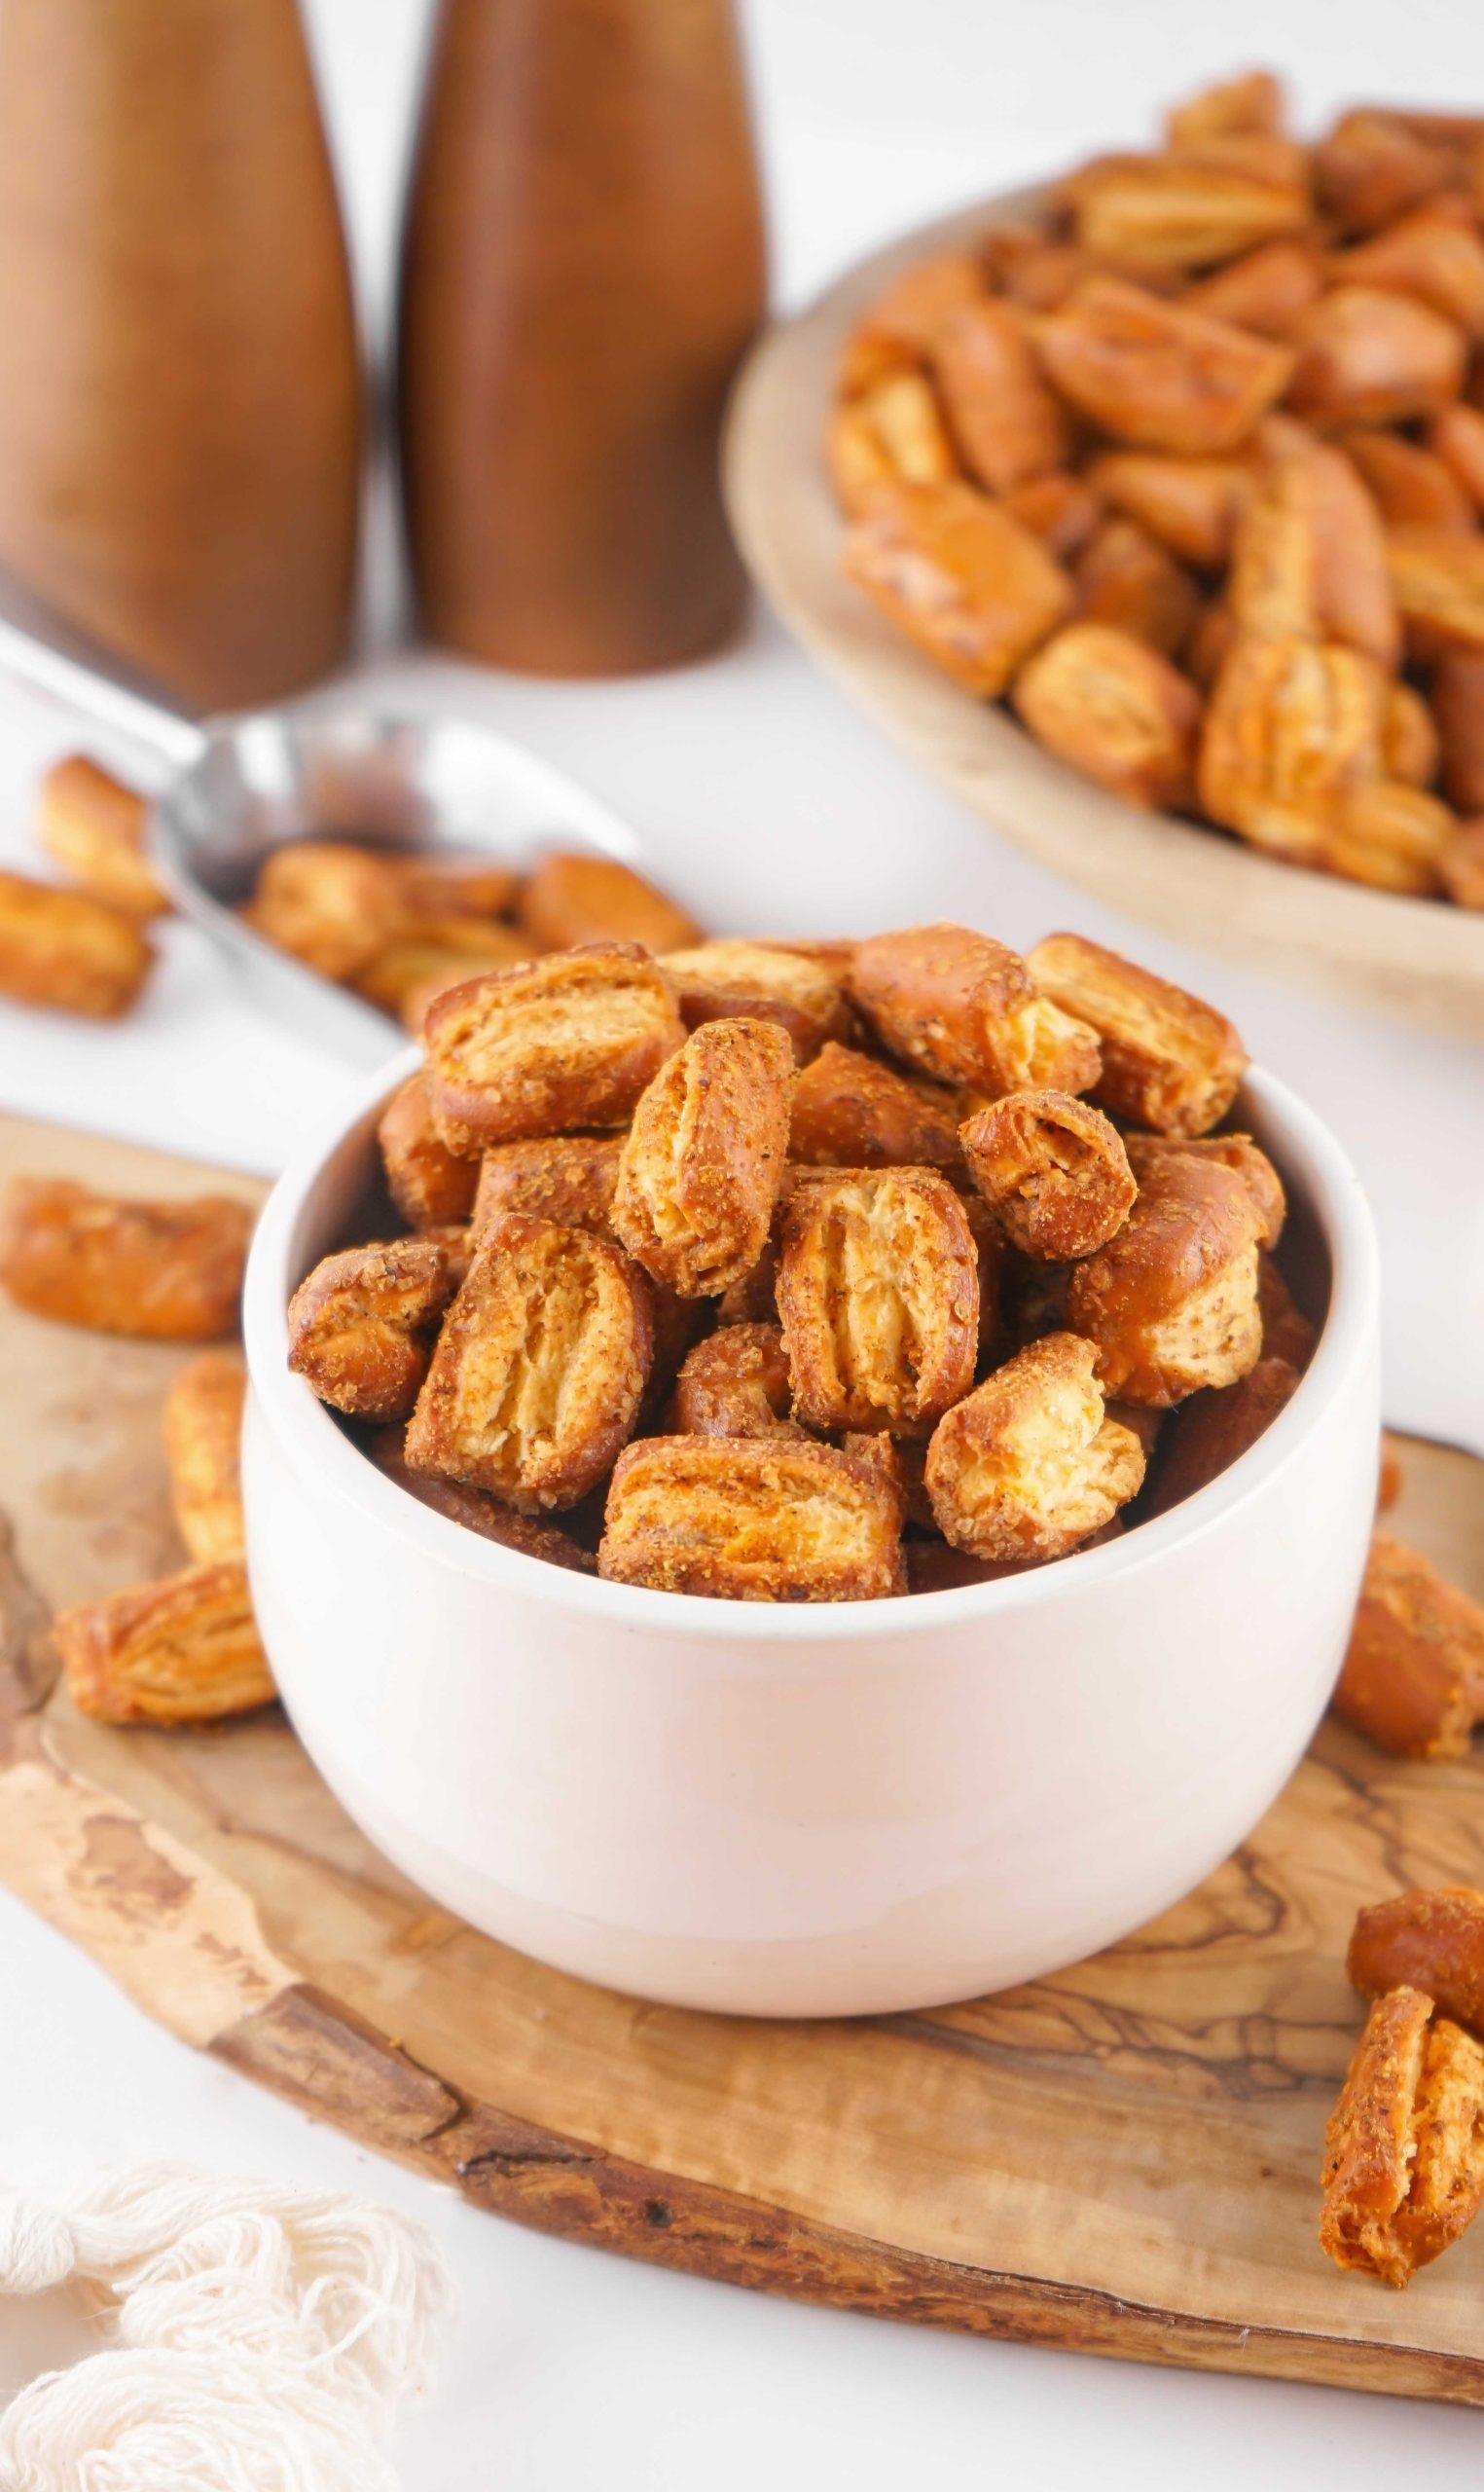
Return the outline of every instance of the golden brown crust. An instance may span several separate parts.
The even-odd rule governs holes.
[[[872,304],[866,320],[853,343],[858,362],[859,341],[887,339],[923,353],[930,348],[943,321],[961,306],[981,299],[987,290],[985,270],[968,251],[944,251],[904,270]]]
[[[85,755],[73,754],[55,763],[44,776],[38,793],[36,832],[39,843],[71,882],[106,906],[142,923],[170,910],[170,898],[147,856],[148,806],[144,797]]]
[[[1484,647],[1484,537],[1430,529],[1393,529],[1388,535],[1388,554],[1394,591],[1407,632],[1409,647],[1419,656],[1433,656],[1456,648],[1475,652]]]
[[[1342,436],[1341,447],[1365,483],[1387,527],[1419,526],[1470,533],[1477,523],[1473,507],[1449,466],[1437,456],[1402,435],[1363,426]]]
[[[826,436],[826,459],[840,508],[852,517],[866,509],[874,493],[884,484],[902,482],[929,485],[952,480],[961,473],[932,382],[916,365],[907,348],[899,349],[900,360],[893,360],[890,341],[880,341],[880,376],[857,394],[838,401],[832,411]]]
[[[1253,148],[1246,161],[1234,161],[1219,143],[1149,156],[1111,156],[1093,163],[1071,184],[1074,238],[1096,259],[1151,278],[1209,268],[1305,226],[1311,210],[1302,165],[1272,133],[1243,133],[1268,139],[1267,149]]]
[[[1065,1555],[1104,1526],[1140,1485],[1144,1468],[1143,1449],[1132,1432],[1105,1416],[1091,1343],[1064,1332],[1050,1334],[1020,1351],[942,1417],[928,1447],[924,1477],[938,1526],[951,1545],[984,1560],[1049,1559]]]
[[[597,1556],[557,1525],[518,1513],[478,1488],[412,1469],[405,1460],[405,1430],[400,1424],[380,1429],[367,1441],[366,1449],[378,1468],[423,1505],[481,1536],[525,1556],[574,1571],[597,1574]]]
[[[874,1469],[828,1446],[768,1438],[732,1440],[689,1436],[642,1440],[628,1448],[614,1469],[598,1569],[606,1580],[719,1598],[790,1602],[862,1599],[893,1594],[904,1588],[895,1495]]]
[[[1476,341],[1484,336],[1484,247],[1477,230],[1433,206],[1420,208],[1396,220],[1385,231],[1336,256],[1331,273],[1342,279],[1418,300]]]
[[[614,861],[583,853],[557,853],[545,856],[522,886],[517,906],[519,924],[540,951],[555,951],[604,944],[640,945],[654,955],[700,939],[700,929],[682,908],[633,869]]]
[[[1374,1534],[1352,1634],[1332,1705],[1341,1718],[1390,1753],[1424,1758],[1452,1758],[1466,1755],[1473,1727],[1484,1714],[1484,1608],[1441,1576],[1426,1557],[1380,1530]]]
[[[750,1019],[704,1021],[660,1072],[639,1101],[621,1156],[611,1214],[614,1231],[647,1271],[687,1298],[718,1295],[748,1272],[763,1251],[786,1169],[788,1123],[794,1074],[792,1044],[778,1024]]]
[[[1004,496],[1004,506],[1017,521],[1038,537],[1061,562],[1069,562],[1081,551],[1099,525],[1105,509],[1102,498],[1086,480],[1064,470],[1036,477]]]
[[[1223,1164],[1179,1154],[1149,1169],[1125,1225],[1104,1248],[1073,1266],[1068,1288],[1068,1322],[1097,1347],[1099,1374],[1105,1393],[1157,1408],[1169,1408],[1197,1390],[1230,1385],[1251,1371],[1262,1352],[1262,1330],[1257,1299],[1257,1218],[1246,1184]]]
[[[1284,1359],[1262,1357],[1248,1375],[1230,1387],[1199,1393],[1185,1402],[1174,1421],[1172,1442],[1163,1456],[1149,1511],[1162,1514],[1210,1484],[1255,1444],[1285,1406],[1300,1381],[1300,1373]]]
[[[518,1212],[601,1235],[610,1234],[610,1215],[624,1139],[618,1134],[579,1134],[525,1140],[494,1146],[477,1164],[477,1189],[470,1222],[477,1237],[491,1221]]]
[[[778,1304],[798,1417],[820,1429],[920,1431],[966,1390],[973,1376],[979,1331],[978,1259],[962,1204],[941,1173],[925,1169],[800,1171],[782,1206]]]
[[[55,1619],[54,1632],[72,1700],[90,1717],[118,1724],[187,1725],[233,1715],[272,1702],[276,1692],[255,1625],[244,1568],[239,1559],[193,1566],[174,1576],[68,1610]]]
[[[240,1481],[240,1431],[246,1385],[245,1366],[236,1352],[208,1349],[179,1370],[167,1392],[164,1409],[164,1441],[173,1515],[190,1555],[199,1563],[214,1563],[243,1558],[244,1532]]]
[[[1102,1060],[1096,1032],[1044,996],[1020,956],[992,938],[955,925],[941,924],[888,933],[858,944],[851,972],[852,996],[883,1045],[901,1060],[947,1082],[969,1086],[990,1097],[1025,1087],[1053,1087],[1080,1093],[1098,1081]]]
[[[946,1088],[908,1077],[856,1050],[830,1040],[800,1074],[793,1096],[789,1137],[789,1157],[804,1164],[859,1167],[921,1165],[956,1168],[960,1156],[954,1094]]]
[[[258,934],[327,978],[341,981],[357,975],[407,927],[411,913],[404,861],[400,857],[347,841],[303,839],[270,850],[244,914]]]
[[[349,1415],[381,1421],[404,1417],[412,1409],[428,1370],[438,1325],[458,1285],[460,1258],[442,1237],[423,1235],[354,1247],[323,1259],[297,1289],[288,1307],[289,1368],[304,1378],[320,1400]]]
[[[1099,945],[1059,933],[1042,939],[1028,956],[1027,967],[1037,987],[1096,1034],[1102,1048],[1101,1074],[1088,1085],[1103,1106],[1129,1119],[1166,1133],[1193,1136],[1205,1133],[1229,1108],[1249,1060],[1237,1030],[1222,1014],[1181,989]]]
[[[157,1203],[105,1197],[69,1181],[18,1177],[11,1182],[0,1209],[0,1282],[18,1304],[54,1320],[111,1333],[180,1341],[209,1341],[231,1334],[236,1327],[242,1273],[254,1216],[244,1203],[219,1195]]]
[[[1201,801],[1209,816],[1262,849],[1304,862],[1317,861],[1342,795],[1380,777],[1388,686],[1372,660],[1353,649],[1300,638],[1263,640],[1238,637],[1224,659],[1207,709],[1198,767]]]
[[[1045,1089],[1013,1093],[980,1111],[960,1127],[963,1155],[975,1184],[1018,1250],[1045,1261],[1063,1263],[1093,1253],[1117,1231],[1134,1201],[1137,1188],[1124,1143],[1107,1118],[1090,1104],[1065,1092]]]
[[[670,983],[646,953],[634,944],[593,944],[554,954],[508,971],[475,979],[437,998],[427,1014],[428,1090],[439,1131],[452,1150],[471,1155],[496,1143],[627,1121],[645,1086],[685,1037]]]
[[[780,1327],[770,1323],[742,1323],[726,1327],[699,1342],[687,1355],[674,1384],[671,1434],[729,1438],[763,1436],[804,1437],[807,1432],[789,1416],[791,1390],[789,1368]]]
[[[1386,778],[1423,790],[1431,787],[1438,774],[1441,752],[1438,731],[1430,705],[1412,685],[1399,681],[1389,686],[1382,729],[1382,760]]]
[[[788,1034],[798,1061],[805,1064],[827,1039],[841,1036],[848,1017],[843,972],[811,955],[742,940],[719,939],[664,955],[660,964],[675,987],[682,1020],[692,1032],[709,1020],[743,1019],[775,1022]]]
[[[1461,2235],[1484,2203],[1484,2048],[1451,2021],[1438,2015],[1429,1995],[1403,1985],[1374,2001],[1326,2136],[1320,2243],[1338,2266],[1377,2276],[1399,2289]]]
[[[1276,1167],[1250,1137],[1241,1133],[1220,1133],[1199,1138],[1142,1134],[1125,1136],[1125,1148],[1134,1175],[1141,1184],[1148,1173],[1175,1153],[1218,1162],[1238,1174],[1247,1189],[1259,1224],[1258,1243],[1265,1250],[1271,1250],[1280,1240],[1286,1215],[1285,1194]]]
[[[848,531],[844,564],[849,575],[891,621],[950,674],[982,697],[996,698],[1031,652],[1069,613],[1073,601],[1072,583],[1041,540],[970,485],[952,483],[935,486],[881,485]]]
[[[1257,69],[1207,86],[1168,111],[1165,121],[1166,139],[1173,147],[1193,146],[1212,138],[1246,131],[1277,133],[1285,127],[1285,107],[1282,84],[1272,71]]]
[[[468,1220],[473,1210],[480,1174],[479,1162],[451,1154],[437,1131],[423,1073],[419,1070],[392,1097],[379,1121],[378,1136],[387,1186],[395,1207],[413,1229],[423,1230]]]
[[[1200,598],[1196,583],[1180,563],[1135,521],[1115,514],[1102,521],[1077,557],[1073,568],[1078,617],[1083,623],[1105,625],[1172,660],[1179,655],[1200,614]]]
[[[1040,358],[1060,395],[1120,444],[1193,456],[1227,453],[1244,443],[1288,384],[1293,358],[1285,348],[1119,280],[1098,277],[1083,283],[1065,306],[1040,322],[1035,338]]]
[[[1205,315],[1285,344],[1290,342],[1303,316],[1323,291],[1325,277],[1323,258],[1314,242],[1299,236],[1265,242],[1190,288],[1183,298],[1188,308]]]
[[[1191,790],[1201,703],[1194,686],[1146,641],[1104,621],[1084,620],[1057,633],[1025,666],[1015,687],[1014,706],[1027,726],[1055,756],[1134,802],[1156,807],[1186,802]],[[1193,603],[1176,641],[1182,640],[1194,613]]]
[[[471,1269],[445,1320],[405,1441],[410,1467],[478,1487],[521,1510],[537,1514],[571,1507],[602,1477],[634,1426],[653,1354],[653,1317],[648,1284],[634,1264],[609,1241],[527,1216],[509,1215],[486,1228]]]
[[[83,892],[65,891],[16,873],[0,871],[0,993],[24,1005],[59,1009],[93,1018],[117,1018],[134,1003],[152,968],[154,955],[135,919]]]
[[[1466,341],[1458,327],[1421,303],[1369,283],[1334,286],[1303,315],[1297,327],[1298,357],[1288,396],[1293,412],[1321,425],[1385,424],[1430,416],[1459,396],[1466,364]]]
[[[420,1034],[428,1006],[437,995],[475,976],[521,965],[533,955],[530,941],[504,925],[468,916],[447,915],[418,924],[379,950],[350,981],[363,997]],[[414,1003],[421,1009],[413,1017]]]
[[[937,326],[928,351],[954,441],[967,472],[992,495],[1003,495],[1035,478],[1066,465],[1072,442],[1066,413],[1045,382],[1028,336],[1024,315],[1004,300],[986,297],[953,312]]]
[[[1256,487],[1256,472],[1249,458],[1185,458],[1127,451],[1105,453],[1094,459],[1086,472],[1086,483],[1112,507],[1137,522],[1177,558],[1202,569],[1221,569],[1229,560],[1237,522]]]
[[[1484,818],[1460,825],[1438,858],[1438,870],[1445,888],[1456,904],[1469,909],[1484,910]]]
[[[1357,1913],[1346,1960],[1347,1974],[1357,1989],[1373,1997],[1406,1986],[1425,1992],[1442,2014],[1477,2034],[1484,2026],[1484,1892],[1461,1885],[1432,1889],[1412,1889]]]
[[[1373,232],[1448,186],[1452,174],[1447,155],[1407,129],[1402,116],[1386,109],[1362,107],[1344,113],[1315,150],[1315,168],[1321,202],[1328,214],[1348,233]]]
[[[1443,802],[1415,787],[1385,780],[1344,790],[1320,838],[1313,861],[1323,869],[1377,889],[1416,896],[1434,896],[1443,889],[1443,867],[1458,829],[1456,819]]]

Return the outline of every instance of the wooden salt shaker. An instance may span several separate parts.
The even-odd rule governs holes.
[[[204,708],[239,707],[281,694],[325,671],[344,651],[351,618],[361,451],[361,379],[343,233],[297,0],[2,0],[0,40],[0,563],[67,618]]]
[[[633,672],[686,661],[718,644],[738,622],[744,583],[724,519],[718,477],[719,428],[730,380],[766,306],[763,222],[743,77],[729,0],[446,0],[436,33],[405,230],[399,355],[404,499],[413,568],[427,626],[437,640],[489,663],[563,676]]]

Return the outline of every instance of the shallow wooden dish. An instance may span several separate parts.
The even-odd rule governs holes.
[[[914,261],[975,237],[991,222],[1030,221],[1044,195],[1032,188],[1000,195],[921,229],[855,267],[799,317],[774,326],[751,355],[736,392],[726,448],[726,485],[733,525],[752,573],[784,621],[870,715],[997,829],[1052,871],[1159,931],[1291,982],[1457,1036],[1484,1038],[1484,916],[1440,902],[1397,898],[1276,862],[1214,830],[1127,805],[1045,754],[1002,709],[977,702],[904,641],[839,571],[842,526],[824,471],[822,441],[838,357],[849,331],[888,279]]]

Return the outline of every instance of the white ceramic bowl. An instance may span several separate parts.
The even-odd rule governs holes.
[[[1342,1656],[1373,1513],[1379,1425],[1376,1260],[1369,1217],[1354,1172],[1321,1121],[1272,1078],[1251,1075],[1242,1111],[1285,1169],[1297,1211],[1332,1268],[1331,1303],[1316,1357],[1294,1398],[1254,1448],[1188,1502],[1116,1542],[995,1585],[861,1604],[778,1609],[610,1586],[490,1545],[422,1506],[380,1474],[286,1366],[285,1301],[298,1279],[342,1237],[374,1182],[376,1115],[414,1055],[369,1085],[355,1113],[280,1181],[260,1223],[245,1288],[251,1392],[243,1444],[249,1562],[261,1629],[295,1727],[340,1800],[383,1851],[434,1897],[496,1938],[577,1974],[671,2003],[766,2015],[904,2011],[1034,1978],[1116,1940],[1192,1887],[1246,1836],[1291,1772],[1324,1705]]]

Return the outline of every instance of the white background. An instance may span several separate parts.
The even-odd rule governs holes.
[[[400,2440],[407,2492],[567,2492],[823,2483],[871,2492],[961,2470],[970,2482],[1163,2484],[1388,2487],[1417,2465],[1419,2421],[1432,2467],[1474,2456],[1478,2428],[1465,2415],[1331,2393],[1145,2370],[855,2321],[642,2269],[498,2224],[352,2147],[154,2032],[82,1958],[0,1897],[0,2179],[28,2186],[156,2154],[377,2192],[431,2221],[456,2269],[463,2306],[437,2393]],[[914,775],[762,621],[740,649],[705,667],[633,685],[560,687],[448,671],[467,702],[591,783],[649,837],[660,871],[717,926],[789,922],[832,931],[954,910],[1019,941],[1067,919],[1133,943],[1233,1008],[1267,1061],[1322,1099],[1361,1150],[1367,1083],[1379,1059],[1418,1109],[1407,1120],[1418,1169],[1440,1161],[1456,1100],[1477,1134],[1477,1059],[1344,1014],[1321,1015],[1256,982],[1214,971],[1063,895]],[[937,209],[1148,128],[1151,101],[1256,58],[1287,64],[1305,116],[1360,93],[1456,105],[1484,98],[1484,40],[1458,0],[1335,8],[1318,0],[1041,0],[1019,10],[972,0],[753,0],[746,10],[774,214],[778,297],[795,303],[866,245]],[[0,1102],[271,1170],[334,1106],[345,1076],[248,1016],[199,938],[176,927],[147,1006],[119,1031],[102,1033],[0,1008]],[[369,313],[380,316],[424,10],[420,0],[308,0]],[[36,766],[76,740],[76,726],[16,693],[0,693],[0,857],[22,861]],[[0,2311],[0,2393],[74,2344],[61,2313]],[[1422,1267],[1391,1273],[1394,1302],[1428,1295]]]

